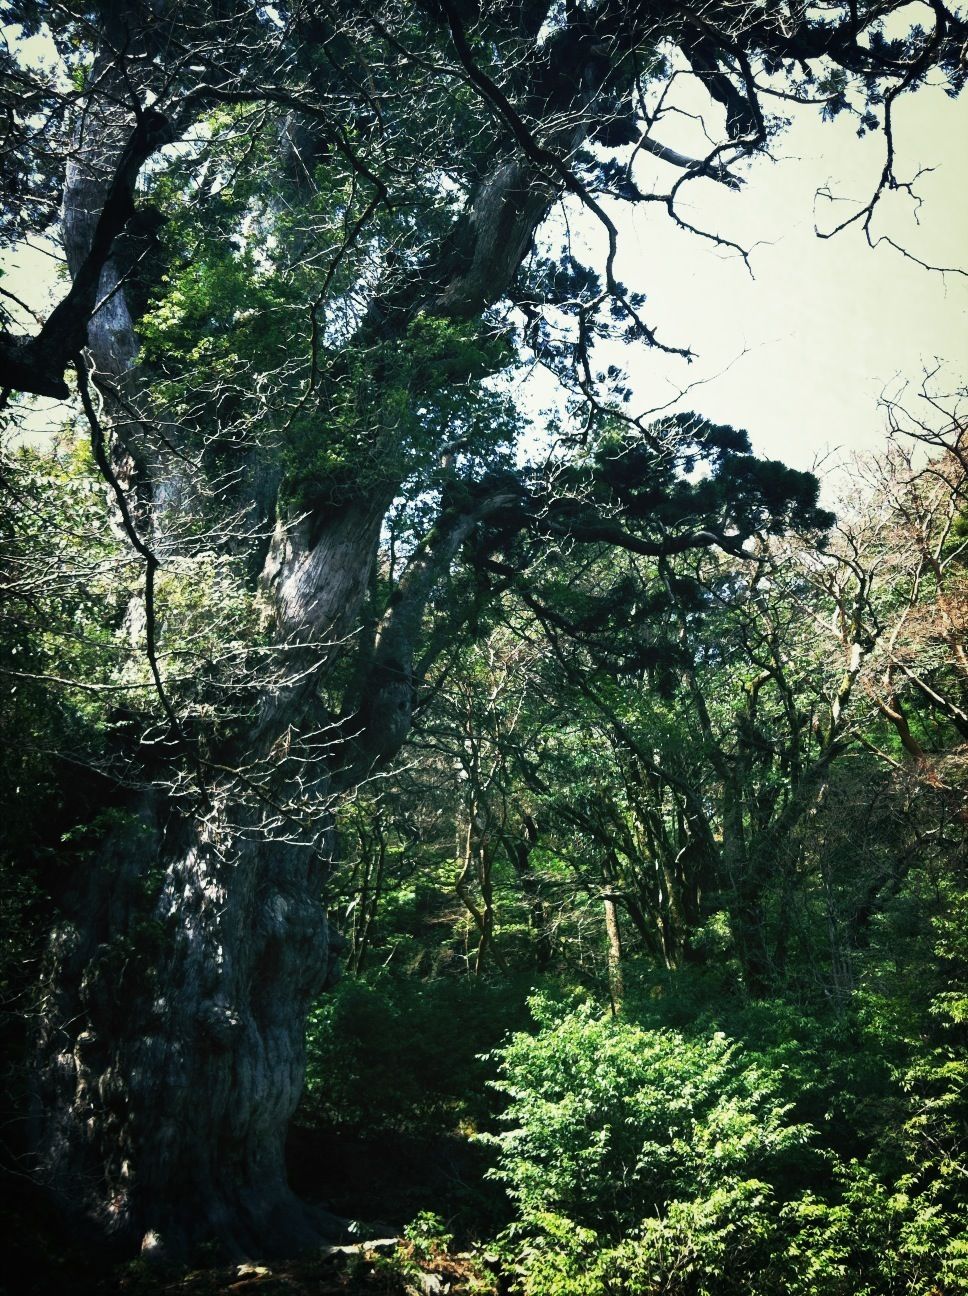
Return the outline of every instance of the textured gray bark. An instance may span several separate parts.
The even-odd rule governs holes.
[[[157,820],[171,807],[150,796],[133,809],[128,824],[115,832],[51,943],[48,972],[51,991],[42,1032],[39,1094],[47,1182],[74,1212],[79,1209],[127,1247],[178,1255],[212,1238],[234,1255],[290,1250],[340,1231],[337,1222],[298,1203],[287,1188],[283,1155],[286,1128],[302,1089],[304,1013],[332,975],[339,941],[331,941],[319,898],[325,864],[312,848],[246,841],[240,825],[228,825],[224,804],[205,824],[184,820],[174,832],[163,832]]]

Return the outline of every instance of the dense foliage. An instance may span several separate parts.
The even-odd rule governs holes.
[[[613,1292],[928,1293],[968,1290],[964,1225],[968,1107],[964,998],[965,797],[959,712],[964,703],[963,433],[957,423],[922,468],[897,443],[866,469],[868,488],[817,546],[787,537],[764,542],[755,559],[616,560],[614,553],[566,552],[477,629],[443,670],[406,762],[374,798],[359,798],[342,818],[346,863],[334,882],[356,976],[322,1002],[309,1030],[316,1077],[343,1070],[323,1109],[310,1095],[304,1118],[421,1132],[476,1130],[495,1156],[491,1176],[509,1192],[508,1222],[498,1244],[525,1292],[543,1296]],[[519,1023],[528,986],[541,986],[527,1030]],[[451,1219],[468,1226],[462,1198]]]
[[[145,1263],[292,1253],[355,1235],[337,1183],[310,1182],[340,1214],[296,1197],[284,1162],[302,1147],[410,1142],[443,1220],[422,1209],[406,1233],[405,1264],[473,1237],[524,1296],[739,1293],[928,1296],[968,1290],[966,747],[968,740],[968,433],[957,401],[927,385],[834,515],[813,476],[755,455],[745,431],[690,414],[636,411],[626,372],[643,346],[688,359],[615,270],[624,212],[652,203],[682,230],[745,257],[745,249],[694,224],[683,195],[701,185],[739,189],[794,104],[878,134],[884,162],[872,191],[843,223],[876,244],[884,195],[920,200],[896,166],[894,104],[934,77],[953,95],[965,84],[966,19],[942,2],[776,5],[644,0],[374,0],[374,4],[9,0],[4,15],[0,242],[64,254],[67,274],[22,293],[0,285],[0,688],[0,866],[9,939],[0,967],[10,1086],[1,1168]],[[550,409],[519,395],[531,373],[542,373]]]

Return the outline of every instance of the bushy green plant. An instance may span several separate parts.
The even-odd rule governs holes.
[[[705,1290],[692,1279],[717,1280],[729,1291],[730,1273],[752,1269],[775,1243],[780,1224],[775,1185],[789,1178],[792,1159],[802,1157],[813,1131],[792,1121],[779,1093],[779,1079],[755,1066],[722,1034],[694,1041],[673,1030],[652,1030],[603,1016],[587,1005],[566,1012],[539,999],[532,1002],[541,1027],[536,1037],[518,1034],[498,1053],[501,1077],[496,1086],[511,1099],[505,1117],[511,1128],[496,1137],[500,1160],[494,1175],[504,1182],[519,1211],[518,1236],[526,1241],[521,1251],[528,1292],[580,1296],[606,1290]]]
[[[568,1012],[539,998],[531,1002],[542,1028],[536,1037],[518,1033],[498,1054],[502,1077],[495,1086],[511,1098],[505,1118],[512,1128],[498,1136],[502,1162],[498,1172],[525,1218],[549,1211],[564,1214],[584,1227],[617,1234],[665,1208],[672,1201],[714,1192],[739,1181],[760,1177],[806,1144],[812,1131],[787,1119],[788,1110],[777,1095],[778,1080],[743,1060],[740,1050],[720,1033],[698,1042],[672,1030],[650,1030],[602,1015],[588,1004]]]
[[[453,1234],[448,1231],[446,1223],[438,1215],[431,1211],[420,1211],[404,1229],[404,1238],[411,1248],[415,1258],[432,1260],[438,1255],[446,1252],[453,1242]]]
[[[905,1176],[893,1184],[885,1183],[867,1167],[856,1161],[833,1165],[837,1191],[824,1200],[809,1194],[787,1204],[783,1214],[791,1233],[786,1256],[788,1267],[785,1290],[792,1296],[882,1296],[899,1292],[907,1296],[938,1296],[968,1291],[968,1260],[962,1215],[946,1212],[928,1193],[918,1192],[916,1176]]]
[[[527,1296],[596,1296],[651,1292],[682,1296],[902,1296],[968,1291],[968,1268],[960,1213],[953,1201],[944,1201],[908,1158],[910,1173],[886,1175],[856,1159],[846,1162],[790,1109],[783,1059],[795,1055],[795,1044],[778,1051],[774,1067],[717,1033],[699,1037],[602,1015],[588,1005],[570,1009],[534,1000],[538,1035],[517,1034],[495,1055],[501,1072],[497,1087],[508,1096],[507,1130],[495,1138],[499,1162],[493,1174],[505,1184],[519,1216],[502,1241]]]
[[[495,1104],[486,1087],[487,1065],[480,1055],[525,1019],[525,990],[466,978],[444,977],[423,981],[385,973],[370,980],[347,978],[320,999],[310,1016],[307,1038],[308,1064],[303,1120],[375,1131],[390,1130],[418,1134],[436,1134],[477,1128],[487,1120]]]

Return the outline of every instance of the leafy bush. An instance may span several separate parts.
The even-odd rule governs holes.
[[[784,1090],[785,1068],[754,1059],[720,1033],[702,1039],[602,1016],[588,1005],[569,1010],[536,998],[537,1036],[518,1034],[496,1053],[501,1075],[496,1087],[508,1096],[507,1130],[494,1138],[499,1160],[493,1175],[505,1184],[519,1216],[502,1241],[527,1296],[601,1296],[605,1293],[665,1293],[675,1296],[889,1296],[928,1296],[968,1290],[960,1216],[920,1190],[914,1174],[888,1183],[859,1161],[841,1162],[830,1150],[820,1150],[815,1129],[794,1119]]]
[[[585,1296],[621,1282],[641,1290],[663,1290],[680,1275],[702,1272],[725,1281],[728,1271],[752,1267],[781,1227],[773,1184],[789,1176],[793,1158],[801,1156],[813,1131],[788,1120],[788,1108],[778,1095],[778,1079],[745,1062],[739,1049],[721,1034],[695,1042],[672,1030],[651,1030],[598,1015],[588,1005],[563,1013],[536,999],[532,1004],[542,1026],[536,1038],[518,1034],[499,1053],[502,1077],[497,1087],[511,1098],[505,1119],[513,1127],[496,1137],[500,1163],[494,1174],[504,1182],[521,1215],[517,1232],[531,1243],[523,1249],[527,1291]]]
[[[495,1102],[486,1085],[488,1072],[481,1053],[493,1048],[509,1030],[524,1024],[526,990],[472,979],[444,977],[423,982],[379,973],[371,981],[347,978],[322,997],[311,1013],[307,1037],[308,1069],[302,1119],[333,1125],[421,1134],[434,1134],[481,1127],[492,1116]]]
[[[968,1290],[968,1260],[962,1216],[945,1213],[928,1195],[917,1192],[914,1177],[906,1177],[892,1186],[885,1184],[868,1168],[855,1161],[847,1165],[834,1163],[836,1190],[827,1201],[808,1193],[784,1206],[783,1216],[790,1233],[787,1249],[788,1275],[783,1291],[793,1296],[885,1296],[895,1293],[911,1296],[947,1296]]]

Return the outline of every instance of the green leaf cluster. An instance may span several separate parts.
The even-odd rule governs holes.
[[[516,1034],[495,1055],[501,1074],[496,1086],[507,1096],[506,1130],[494,1138],[499,1159],[494,1175],[506,1185],[516,1209],[516,1221],[503,1237],[504,1252],[521,1274],[521,1290],[531,1296],[597,1296],[650,1292],[702,1296],[749,1293],[759,1296],[873,1296],[968,1291],[963,1235],[957,1210],[920,1186],[916,1172],[889,1178],[857,1159],[841,1159],[814,1127],[796,1118],[792,1080],[782,1059],[796,1056],[796,1047],[754,1055],[717,1032],[688,1034],[604,1015],[587,1004],[571,1009],[540,998],[531,1002],[538,1021],[537,1035]]]

